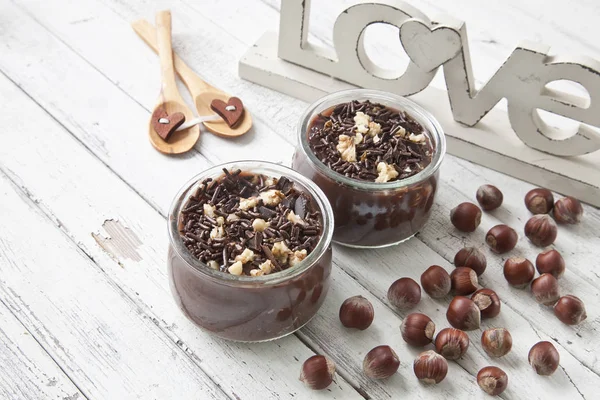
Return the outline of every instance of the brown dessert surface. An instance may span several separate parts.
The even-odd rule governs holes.
[[[310,124],[308,139],[310,148],[317,158],[334,171],[354,179],[375,182],[385,182],[401,180],[417,174],[430,164],[433,152],[429,136],[421,124],[405,112],[366,100],[362,102],[354,101],[337,105],[317,115]]]
[[[204,180],[194,195],[190,197],[181,212],[180,223],[180,235],[186,247],[192,255],[211,268],[235,275],[263,276],[296,266],[314,250],[322,234],[322,217],[313,199],[306,193],[298,189],[292,181],[284,176],[277,178],[240,171],[229,171],[224,168],[224,174],[215,180],[209,178]]]

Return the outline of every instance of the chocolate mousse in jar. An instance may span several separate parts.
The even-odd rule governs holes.
[[[439,170],[446,149],[445,138],[441,126],[431,114],[415,103],[400,96],[376,90],[358,89],[333,93],[322,98],[310,106],[301,119],[298,131],[298,143],[292,165],[293,169],[315,182],[325,193],[333,209],[335,224],[333,240],[345,246],[361,248],[385,247],[401,243],[416,234],[429,219],[438,184]]]
[[[190,180],[176,196],[169,212],[168,227],[170,242],[168,261],[168,271],[172,293],[179,307],[189,319],[204,330],[226,339],[247,342],[267,341],[285,336],[304,326],[316,313],[322,304],[329,289],[332,261],[333,214],[330,205],[322,191],[309,179],[286,167],[261,161],[241,161],[213,167]]]

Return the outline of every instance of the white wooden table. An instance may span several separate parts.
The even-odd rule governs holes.
[[[385,294],[390,283],[403,275],[417,278],[428,265],[439,264],[451,271],[453,254],[464,245],[482,246],[485,231],[501,221],[521,230],[528,216],[522,200],[530,185],[450,156],[444,161],[439,194],[431,220],[420,235],[402,246],[384,250],[360,251],[335,247],[332,290],[316,318],[300,332],[272,343],[248,345],[222,341],[200,331],[183,316],[170,296],[166,272],[167,237],[165,216],[172,196],[183,182],[212,164],[239,159],[260,158],[289,164],[296,140],[295,128],[305,103],[238,79],[237,61],[266,29],[277,29],[279,3],[275,0],[202,1],[86,0],[0,0],[0,399],[287,399],[486,398],[473,378],[481,367],[492,364],[507,370],[510,385],[501,397],[509,399],[598,398],[600,386],[600,320],[599,307],[600,211],[586,206],[584,220],[579,226],[561,228],[555,247],[565,255],[568,270],[561,282],[562,291],[580,296],[587,304],[588,318],[581,326],[569,327],[559,322],[547,308],[536,305],[528,291],[509,288],[501,273],[503,258],[486,251],[490,263],[480,282],[498,292],[504,303],[500,317],[483,322],[483,327],[506,326],[514,337],[513,351],[502,359],[490,361],[479,345],[480,330],[469,333],[473,344],[462,361],[450,364],[447,380],[433,388],[420,385],[412,373],[412,362],[419,350],[409,348],[400,337],[399,326],[404,315],[389,306]],[[204,132],[195,150],[181,157],[166,157],[153,150],[146,137],[147,121],[159,90],[158,58],[135,36],[128,23],[143,16],[152,21],[155,10],[172,8],[176,52],[209,82],[242,98],[254,117],[254,131],[236,140],[225,140]],[[542,40],[563,50],[600,58],[598,18],[600,7],[596,1],[488,0],[419,1],[418,7],[430,15],[443,11],[467,21],[477,77],[489,77],[520,39]],[[461,234],[448,223],[449,210],[460,201],[473,200],[476,188],[483,183],[494,183],[506,193],[504,207],[484,216],[480,229],[472,235]],[[339,365],[336,383],[323,392],[309,392],[298,379],[301,363],[314,353],[328,354]],[[388,344],[398,351],[402,363],[398,374],[384,382],[368,380],[360,370],[365,352],[379,344]],[[373,301],[376,317],[373,327],[363,332],[348,332],[338,323],[337,312],[343,299],[359,293]],[[527,363],[527,350],[539,340],[551,340],[561,354],[561,367],[551,378],[536,376]],[[330,43],[330,27],[343,2],[313,1],[313,39]],[[446,326],[445,303],[425,296],[417,309],[429,315],[440,329]],[[538,252],[522,237],[514,253],[533,259]],[[374,56],[394,62],[400,58],[389,51],[382,43],[372,48]],[[374,29],[370,42],[390,32]]]

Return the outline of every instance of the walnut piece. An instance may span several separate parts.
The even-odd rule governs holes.
[[[217,270],[219,269],[219,265],[217,261],[213,260],[211,260],[207,262],[207,266],[212,269]]]
[[[259,232],[263,232],[269,225],[269,223],[265,221],[266,220],[260,218],[256,218],[252,223],[252,228],[253,226],[254,231]]]
[[[254,197],[252,197],[247,199],[243,198],[240,198],[239,208],[245,211],[251,208],[253,208],[257,206],[258,202],[258,198]]]
[[[243,271],[243,265],[240,261],[236,261],[228,268],[228,272],[233,275],[238,275],[236,276],[242,275]]]
[[[286,264],[289,254],[291,254],[291,251],[283,241],[280,241],[275,243],[272,248],[271,251],[273,255],[277,260],[280,264]]]
[[[220,216],[216,218],[217,225],[219,226],[223,226],[225,223],[225,219],[221,216]]]
[[[285,196],[282,192],[278,190],[273,189],[271,190],[265,191],[260,193],[259,196],[262,200],[264,204],[270,206],[274,206],[278,205]]]
[[[424,134],[420,134],[416,135],[412,133],[409,136],[409,140],[415,143],[420,143],[425,142],[426,139]]]
[[[302,261],[307,257],[307,251],[308,250],[304,249],[300,251],[296,251],[292,254],[290,254],[288,262],[289,262],[290,267],[293,267],[298,264]]]
[[[239,261],[243,264],[245,264],[254,260],[255,256],[254,252],[247,248],[245,249],[244,249],[242,253],[235,257],[235,261]]]
[[[305,225],[305,221],[300,217],[293,212],[295,211],[290,211],[287,215],[287,220],[295,224],[304,225]]]
[[[397,177],[398,173],[393,166],[388,164],[384,162],[377,163],[377,170],[379,174],[375,181],[375,182],[382,183],[387,182]]]
[[[216,207],[211,205],[207,203],[206,202],[203,206],[203,209],[204,215],[209,217],[214,218],[215,214]]]
[[[374,136],[379,135],[377,134],[381,133],[381,126],[379,123],[371,122],[369,124],[369,135]]]
[[[360,144],[362,141],[364,137],[361,133],[356,133],[356,135],[354,137],[354,143],[356,144]]]
[[[221,226],[216,226],[215,228],[214,226],[209,235],[209,237],[212,239],[225,237],[225,232],[223,227]]]
[[[338,143],[336,149],[340,152],[342,160],[349,162],[356,162],[356,152],[354,138],[343,134],[338,136]]]
[[[250,271],[250,275],[254,277],[261,276],[265,273],[262,270],[258,269],[253,269],[251,270]]]
[[[229,222],[233,222],[239,220],[240,218],[239,216],[233,213],[228,215],[226,221]]]
[[[401,127],[398,127],[394,134],[397,136],[405,137],[407,133],[406,129],[404,127],[400,126]]]
[[[271,261],[270,260],[266,260],[265,262],[259,265],[259,269],[265,274],[268,274],[272,272],[273,266]]]

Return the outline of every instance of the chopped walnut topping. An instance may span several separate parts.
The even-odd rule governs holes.
[[[250,275],[254,277],[260,276],[264,275],[264,272],[262,270],[258,269],[253,269],[251,270],[250,271]]]
[[[394,134],[397,136],[405,137],[407,133],[406,129],[404,127],[400,126],[396,129],[396,130]]]
[[[420,143],[425,142],[426,139],[424,134],[421,133],[421,134],[416,135],[412,133],[409,136],[409,140],[415,143]]]
[[[219,264],[218,262],[214,260],[211,260],[207,262],[207,266],[212,269],[217,270],[219,269]]]
[[[275,243],[272,248],[271,251],[273,255],[277,260],[278,262],[282,264],[286,264],[289,254],[291,254],[291,251],[283,241],[280,241]]]
[[[362,141],[364,137],[363,136],[361,133],[356,133],[356,135],[354,137],[354,143],[356,144],[360,144]]]
[[[271,261],[270,260],[266,260],[265,262],[259,265],[259,269],[265,274],[268,274],[272,272],[273,266]]]
[[[305,224],[305,221],[300,217],[293,212],[295,211],[290,211],[287,215],[287,220],[291,222],[296,224],[303,225]]]
[[[255,256],[254,252],[247,248],[245,249],[244,249],[242,253],[237,256],[236,255],[235,261],[239,261],[243,264],[245,264],[254,260]]]
[[[252,226],[255,232],[263,232],[269,225],[270,224],[263,219],[259,218],[257,218],[252,222]]]
[[[399,175],[393,166],[388,164],[384,162],[377,163],[377,170],[379,174],[375,181],[381,183],[387,182],[395,178]]]
[[[298,264],[307,257],[307,251],[304,249],[300,251],[296,251],[292,254],[290,254],[288,262],[289,262],[290,267],[293,267]]]
[[[375,143],[375,144],[379,142],[381,140],[379,136],[377,135],[376,134],[373,138],[373,143]]]
[[[223,227],[221,226],[216,226],[218,227],[213,227],[213,228],[208,236],[212,239],[225,237],[225,232]]]
[[[239,208],[244,211],[252,208],[256,207],[258,203],[258,199],[256,197],[252,197],[247,199],[243,198],[240,198]]]
[[[357,111],[354,117],[355,126],[358,126],[363,125],[368,126],[371,121],[371,117],[363,112],[359,111],[358,113]]]
[[[267,186],[271,186],[276,184],[276,179],[272,178],[268,178],[264,181],[264,185]]]
[[[278,205],[285,196],[282,192],[278,190],[273,189],[271,190],[265,191],[260,193],[259,196],[262,200],[264,204],[270,206],[274,206]]]
[[[206,202],[203,206],[204,215],[209,217],[214,218],[215,214],[216,207],[211,205],[207,203]]]
[[[226,221],[229,222],[233,222],[239,220],[240,218],[239,216],[233,213],[228,215]]]
[[[216,218],[217,225],[219,226],[223,226],[225,223],[225,219],[221,216],[220,216]]]
[[[378,135],[382,130],[381,131],[381,126],[379,123],[371,122],[369,124],[369,135],[374,136]]]
[[[229,267],[228,268],[228,272],[233,275],[242,275],[243,271],[243,265],[240,261],[236,261]]]
[[[354,138],[346,135],[340,135],[338,144],[336,148],[341,153],[341,158],[345,161],[352,162],[356,162],[356,154]]]

